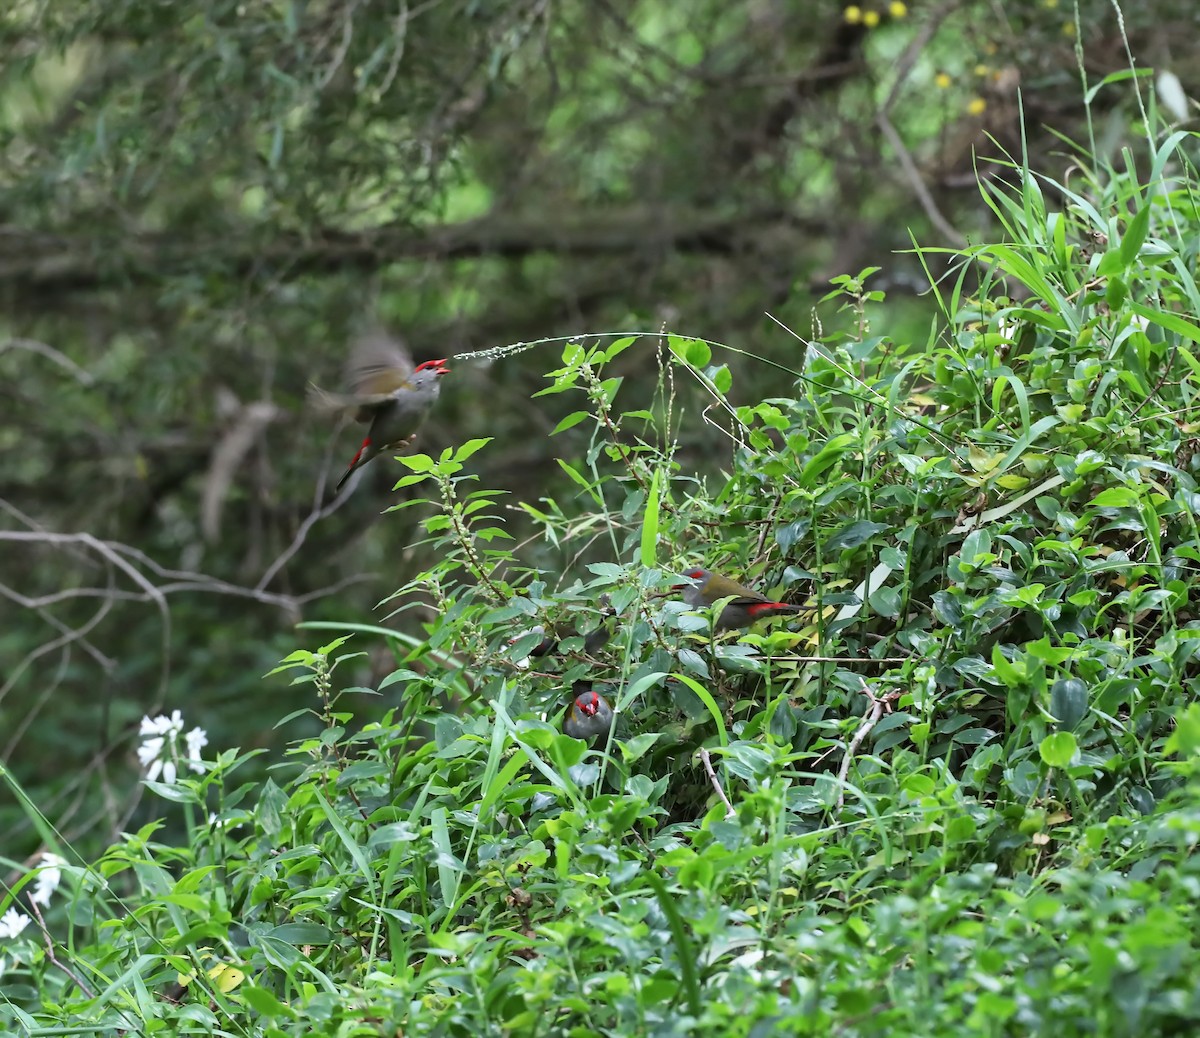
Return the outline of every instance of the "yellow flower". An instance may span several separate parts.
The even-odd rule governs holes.
[[[982,77],[988,75],[989,68],[986,64],[980,63],[975,66],[973,70],[974,74],[978,77]]]
[[[889,5],[889,12],[891,16],[896,19],[904,18],[908,12],[907,5],[899,0],[893,0]]]
[[[880,21],[880,16],[878,12],[873,10],[866,10],[862,16],[863,24],[869,28],[872,28],[878,25]]]
[[[967,112],[972,115],[978,115],[983,113],[986,108],[986,102],[983,98],[975,97],[967,104]]]
[[[948,88],[951,84],[952,80],[950,76],[944,72],[938,72],[935,77],[935,83],[939,88],[944,89]]]
[[[844,20],[850,24],[859,24],[862,20],[862,10],[857,6],[853,5],[847,7],[844,11]]]
[[[1046,8],[1050,8],[1052,9],[1058,7],[1058,0],[1043,0],[1043,4]]]
[[[1074,37],[1076,30],[1074,22],[1065,22],[1062,28],[1063,34],[1069,37]]]

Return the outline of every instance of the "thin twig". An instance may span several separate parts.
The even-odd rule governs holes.
[[[95,994],[88,987],[71,969],[56,957],[53,941],[44,919],[35,901],[29,898],[28,907],[35,919],[43,937],[48,960],[73,981],[84,995],[90,999],[95,998]]]
[[[734,817],[736,813],[723,790],[711,764],[710,756],[707,748],[701,747],[698,752],[705,770],[716,793],[725,806],[727,819]]]
[[[875,658],[867,657],[849,657],[794,655],[788,654],[769,657],[774,661],[829,663],[833,663],[850,665],[859,664],[892,663],[903,663],[912,661],[910,656],[891,656]]]
[[[24,349],[45,357],[55,362],[67,371],[82,384],[89,387],[95,384],[95,380],[93,376],[60,351],[44,343],[35,340],[20,338],[13,338],[0,345],[0,354],[12,348]]]
[[[331,447],[327,446],[325,458],[314,494],[313,506],[309,514],[301,524],[288,547],[267,568],[255,587],[255,591],[264,591],[278,573],[302,547],[310,530],[315,523],[339,510],[349,500],[354,488],[353,484],[346,486],[342,492],[326,504],[322,505],[324,497]]]
[[[845,785],[851,762],[865,738],[881,718],[885,710],[890,712],[892,702],[901,695],[897,690],[878,698],[864,683],[862,691],[868,697],[869,705],[862,722],[848,745],[838,776],[839,788],[837,807],[840,808],[844,805]]]

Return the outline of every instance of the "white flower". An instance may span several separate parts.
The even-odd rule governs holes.
[[[19,935],[32,920],[12,906],[0,920],[0,938],[13,938]]]
[[[144,767],[148,767],[153,762],[157,762],[161,756],[165,741],[162,737],[155,737],[144,742],[138,747],[137,752],[139,759]]]
[[[174,784],[177,777],[177,767],[171,759],[158,759],[151,764],[146,776],[148,781],[155,781],[161,777],[166,784]]]
[[[187,757],[189,766],[194,772],[201,773],[205,770],[200,751],[209,743],[206,730],[196,727],[187,733],[185,739],[187,747]]]
[[[30,898],[33,903],[45,906],[49,905],[51,896],[58,887],[61,881],[61,867],[67,863],[55,854],[45,853],[42,857],[43,865],[35,880],[35,888]]]
[[[180,766],[184,764],[192,771],[202,773],[206,768],[199,751],[208,743],[207,733],[201,728],[194,728],[185,735],[186,750],[180,747],[179,741],[184,725],[180,710],[174,710],[170,716],[163,715],[153,718],[144,715],[138,732],[144,737],[137,749],[138,758],[145,771],[145,780],[153,782],[160,778],[169,785],[176,782]]]
[[[144,715],[140,727],[140,735],[176,735],[182,730],[183,722],[180,710],[176,709],[171,716],[160,715],[154,719]]]

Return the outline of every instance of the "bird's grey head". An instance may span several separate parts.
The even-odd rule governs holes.
[[[411,388],[427,390],[432,389],[436,390],[439,386],[441,377],[450,372],[445,359],[426,361],[416,367],[410,380]]]

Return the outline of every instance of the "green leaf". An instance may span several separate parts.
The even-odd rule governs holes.
[[[805,464],[800,476],[801,486],[814,487],[822,475],[827,471],[851,448],[858,443],[858,439],[850,434],[840,434],[831,438],[824,444],[819,452]]]
[[[611,405],[615,398],[623,381],[622,377],[615,377],[603,380],[600,384],[600,391],[606,403]]]
[[[147,780],[144,783],[145,787],[163,799],[177,803],[198,803],[199,799],[195,790],[189,786],[178,784],[169,784]]]
[[[1119,250],[1114,249],[1105,253],[1097,265],[1097,275],[1103,277],[1111,277],[1123,271],[1126,266]]]
[[[1167,754],[1176,754],[1183,757],[1200,755],[1200,704],[1193,703],[1176,716],[1176,728],[1167,741],[1164,749]]]
[[[1136,492],[1126,487],[1113,487],[1100,492],[1089,502],[1093,507],[1106,508],[1114,508],[1133,507],[1137,506],[1139,498]]]
[[[661,483],[661,469],[656,468],[653,474],[650,488],[644,511],[640,548],[640,559],[643,567],[650,568],[655,565],[658,532]]]
[[[299,923],[284,923],[263,932],[261,937],[288,943],[298,947],[304,945],[322,945],[330,943],[333,939],[333,933],[328,927],[314,923],[301,922]]]
[[[719,746],[724,747],[728,744],[728,738],[722,710],[708,690],[694,679],[684,674],[675,674],[674,679],[686,686],[698,697],[716,725]]]
[[[685,356],[688,363],[694,367],[701,369],[708,365],[711,359],[712,353],[711,349],[706,341],[698,339],[692,339],[687,347]]]
[[[1125,268],[1131,267],[1136,260],[1143,244],[1147,239],[1151,207],[1147,203],[1133,217],[1122,239],[1120,246],[1120,255]]]
[[[373,897],[375,893],[375,873],[368,862],[363,849],[357,842],[347,827],[341,816],[321,793],[314,791],[314,797],[324,813],[327,821],[336,833],[357,867],[360,875],[367,885]]]
[[[590,416],[591,412],[582,410],[571,413],[563,418],[552,431],[550,435],[554,435],[567,430],[577,425]]]
[[[271,1018],[283,1016],[294,1020],[297,1014],[293,1008],[278,1000],[274,994],[266,989],[250,983],[239,987],[237,996],[246,1003],[255,1013],[267,1018]]]
[[[637,341],[638,336],[627,336],[617,340],[606,348],[603,352],[602,357],[605,362],[611,361],[618,355],[630,346]]]
[[[1128,304],[1128,309],[1152,323],[1178,334],[1195,343],[1200,344],[1200,327],[1175,314],[1154,309],[1131,300]]]
[[[699,1018],[702,1011],[696,956],[673,895],[669,893],[661,878],[653,872],[646,872],[646,878],[658,900],[670,928],[685,993],[687,997],[688,1009],[693,1018]]]
[[[592,490],[591,483],[573,467],[562,459],[555,459],[559,465],[575,483],[590,491]]]
[[[1076,729],[1088,710],[1088,701],[1087,688],[1083,681],[1073,678],[1056,681],[1051,688],[1050,711],[1058,722],[1062,730],[1069,731]]]
[[[879,533],[889,529],[888,525],[865,520],[859,520],[846,525],[833,536],[826,544],[826,551],[834,551],[857,547]]]
[[[1060,731],[1044,738],[1039,745],[1039,753],[1044,763],[1053,768],[1064,768],[1070,765],[1077,752],[1078,746],[1074,735],[1070,732]]]
[[[492,437],[479,438],[472,439],[461,445],[458,449],[454,451],[453,457],[455,461],[462,462],[468,458],[492,441]]]
[[[415,472],[429,472],[433,470],[437,464],[430,456],[424,454],[401,455],[397,458],[401,463]]]
[[[453,908],[457,895],[460,872],[460,865],[453,853],[448,822],[448,813],[445,807],[434,807],[430,815],[431,834],[433,846],[437,853],[435,857],[443,906],[449,911]]]
[[[625,763],[632,763],[644,755],[659,739],[663,737],[663,733],[657,732],[651,732],[638,735],[624,741],[620,747],[622,757]]]

